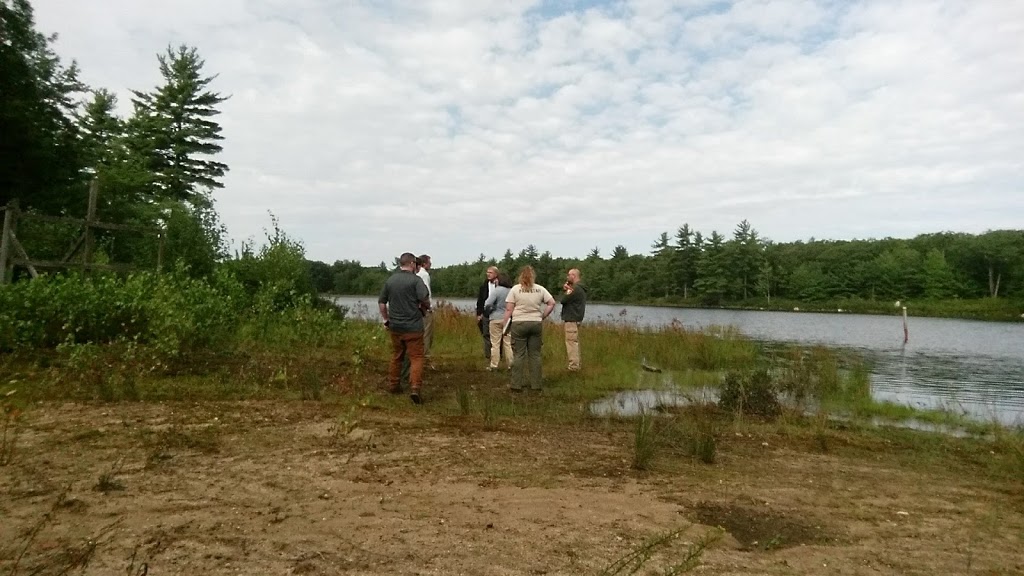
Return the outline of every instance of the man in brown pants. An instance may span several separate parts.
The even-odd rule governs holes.
[[[379,311],[391,339],[392,349],[388,375],[389,391],[393,393],[401,393],[400,377],[403,361],[408,358],[410,365],[410,397],[415,404],[422,403],[421,393],[424,365],[424,316],[430,309],[429,291],[421,278],[416,275],[416,257],[411,253],[402,253],[399,261],[400,269],[390,276],[386,282],[378,299]]]

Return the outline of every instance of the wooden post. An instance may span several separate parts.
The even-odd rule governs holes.
[[[904,344],[908,342],[909,338],[907,320],[907,310],[906,305],[902,307],[903,320]]]
[[[92,257],[94,245],[94,239],[92,225],[94,223],[97,204],[98,190],[98,180],[94,179],[90,182],[89,193],[88,206],[85,225],[85,244],[83,256],[83,270],[87,270],[92,261]]]
[[[8,236],[10,244],[20,257],[23,259],[32,279],[38,278],[39,274],[33,265],[29,256],[23,247],[17,239],[13,230],[8,232]]]
[[[0,285],[5,285],[13,281],[13,264],[11,255],[12,249],[12,236],[15,228],[18,205],[17,199],[13,199],[7,204],[4,214],[4,219],[2,233],[0,233]]]

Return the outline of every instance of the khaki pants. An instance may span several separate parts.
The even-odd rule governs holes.
[[[424,327],[423,338],[423,342],[424,350],[423,355],[427,358],[431,357],[431,352],[433,340],[433,317],[434,319],[433,311],[429,311],[423,318]]]
[[[512,367],[513,357],[511,342],[511,334],[502,335],[502,331],[504,326],[504,320],[499,319],[489,321],[489,332],[491,345],[490,354],[490,368],[498,368],[500,362],[502,350],[503,349],[507,367]]]
[[[579,336],[578,338],[579,323],[575,322],[564,322],[563,325],[565,340],[566,350],[568,361],[568,369],[571,371],[579,371],[581,367],[581,361],[579,347]]]

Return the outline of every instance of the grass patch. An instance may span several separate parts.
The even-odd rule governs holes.
[[[637,470],[650,470],[657,452],[657,437],[653,418],[648,412],[644,411],[636,419],[633,440],[633,450],[632,467]]]

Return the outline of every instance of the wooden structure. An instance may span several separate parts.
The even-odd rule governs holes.
[[[134,266],[126,264],[97,264],[93,262],[96,229],[121,230],[156,234],[158,238],[157,271],[161,269],[162,265],[165,237],[163,228],[101,222],[96,219],[98,192],[98,182],[94,179],[90,184],[87,214],[85,219],[37,214],[20,210],[17,199],[12,200],[5,206],[0,208],[3,214],[3,228],[0,237],[0,286],[12,282],[14,266],[25,266],[32,278],[38,277],[38,269],[63,268],[76,268],[84,271],[95,270],[131,270]],[[35,260],[29,256],[24,246],[18,241],[16,233],[19,219],[36,220],[79,225],[83,227],[82,233],[72,244],[61,260],[57,261]],[[80,258],[74,258],[81,252]]]

